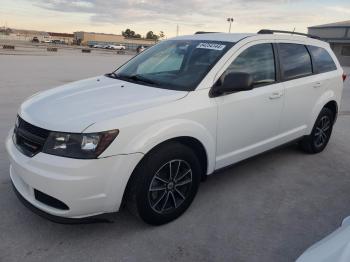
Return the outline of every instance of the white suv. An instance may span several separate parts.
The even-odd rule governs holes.
[[[345,75],[328,43],[308,37],[276,34],[266,30],[256,34],[240,34],[208,33],[183,36],[163,41],[135,57],[112,73],[62,86],[32,96],[21,105],[15,126],[6,143],[11,162],[10,174],[17,196],[31,207],[54,220],[67,221],[118,211],[123,203],[146,222],[152,224],[163,224],[180,216],[190,205],[196,194],[200,181],[217,170],[290,141],[299,140],[301,148],[308,153],[317,153],[323,151],[329,141],[340,103]]]

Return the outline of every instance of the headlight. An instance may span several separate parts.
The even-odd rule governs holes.
[[[43,148],[43,152],[49,154],[65,157],[81,159],[92,159],[96,158],[111,144],[118,134],[120,130],[112,130],[106,132],[83,134],[85,133],[71,133],[55,132],[51,132],[48,137]]]

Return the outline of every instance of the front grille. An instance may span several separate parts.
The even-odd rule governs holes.
[[[38,190],[34,189],[34,195],[36,200],[51,207],[62,210],[69,210],[69,208],[66,204],[59,200],[44,193]]]
[[[16,126],[14,130],[14,134],[13,139],[15,144],[20,151],[27,156],[32,157],[41,151],[49,134],[49,131],[39,127],[37,127],[23,120],[22,118],[18,117],[18,121]]]

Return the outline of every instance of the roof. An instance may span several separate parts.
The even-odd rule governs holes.
[[[250,38],[256,40],[282,40],[299,41],[304,43],[307,42],[309,43],[314,42],[323,43],[325,42],[312,38],[298,35],[294,34],[278,34],[280,33],[273,34],[269,34],[235,33],[204,33],[202,34],[198,34],[181,36],[170,39],[173,40],[195,40],[212,41],[216,41],[231,42],[236,43],[246,38]]]
[[[343,21],[339,22],[326,24],[313,26],[307,28],[344,28],[349,27],[350,29],[350,20],[346,20],[348,21]]]
[[[258,34],[238,33],[205,33],[201,34],[197,34],[180,36],[175,38],[175,39],[180,40],[211,40],[220,41],[233,42],[237,42],[246,37],[258,35]]]
[[[124,36],[124,40],[135,41],[140,41],[151,42],[155,42],[155,39],[149,39],[140,37],[142,38],[139,38],[125,37]]]
[[[31,30],[20,29],[16,29],[10,28],[12,29],[14,33],[19,34],[24,34],[39,35],[48,35],[47,32],[43,31]]]
[[[58,37],[74,37],[74,34],[62,33],[49,32],[47,33],[51,36]]]
[[[96,35],[101,35],[110,36],[114,36],[123,37],[123,35],[119,35],[110,33],[106,33],[92,32],[80,31],[76,31],[78,32],[74,32],[74,34],[78,33],[82,33]]]

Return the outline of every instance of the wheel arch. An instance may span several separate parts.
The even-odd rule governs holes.
[[[318,116],[322,109],[326,107],[327,108],[331,110],[334,114],[335,119],[337,118],[338,112],[338,104],[339,104],[336,98],[335,92],[331,90],[329,90],[323,94],[318,100],[313,109],[308,127],[308,132],[306,133],[310,134],[312,131],[315,122]]]
[[[132,153],[139,152],[145,155],[156,148],[159,145],[173,141],[177,141],[188,146],[200,154],[201,159],[206,159],[206,174],[209,174],[213,172],[215,168],[216,140],[216,125],[205,126],[202,123],[187,119],[174,119],[157,123],[139,132],[124,144],[120,147],[128,150],[123,153]]]
[[[193,150],[198,157],[201,164],[202,170],[202,175],[201,180],[204,181],[207,176],[209,163],[208,159],[208,155],[206,149],[202,143],[202,142],[195,138],[190,136],[177,136],[179,137],[174,137],[161,142],[150,149],[142,158],[135,167],[129,178],[127,183],[123,194],[122,203],[125,204],[129,196],[130,190],[136,178],[135,175],[135,171],[142,163],[146,156],[161,146],[172,143],[176,142],[187,146]]]
[[[187,146],[194,151],[199,160],[201,164],[202,170],[202,180],[203,178],[204,180],[207,175],[209,167],[209,158],[207,150],[201,141],[196,138],[189,136],[180,136],[176,137],[170,138],[159,143],[155,145],[146,152],[144,154],[143,158],[142,158],[134,169],[135,170],[141,163],[147,155],[156,150],[161,146],[172,143],[176,142],[184,145]]]
[[[199,140],[193,137],[187,136],[178,136],[180,137],[175,137],[162,142],[151,149],[147,154],[161,146],[165,145],[169,143],[176,143],[176,142],[184,145],[187,146],[194,151],[199,160],[201,164],[202,170],[202,179],[205,179],[207,175],[208,167],[208,155],[204,146]]]
[[[334,122],[336,121],[338,114],[338,105],[336,101],[334,100],[333,100],[329,101],[329,102],[325,104],[323,108],[327,108],[333,112],[333,116]]]

